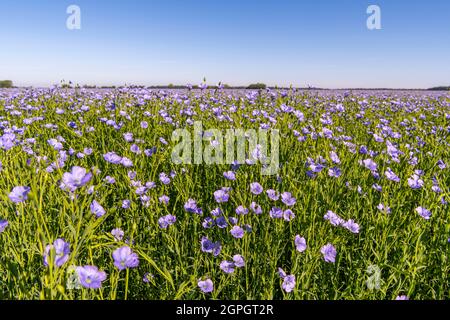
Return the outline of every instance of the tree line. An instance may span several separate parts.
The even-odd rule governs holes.
[[[10,80],[0,80],[0,88],[12,88],[13,86],[13,82]]]

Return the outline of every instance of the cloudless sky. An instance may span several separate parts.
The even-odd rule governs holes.
[[[146,85],[200,83],[204,76],[211,85],[220,81],[233,85],[243,85],[258,81],[273,85],[315,86],[332,88],[361,87],[425,88],[440,85],[450,85],[450,1],[446,0],[329,0],[144,0],[110,1],[98,0],[0,0],[0,79],[12,79],[16,85],[50,86],[64,79],[80,84],[117,85],[128,83]],[[381,30],[367,30],[367,7],[372,4],[381,6]],[[67,8],[72,3],[81,8],[81,30],[66,29]]]

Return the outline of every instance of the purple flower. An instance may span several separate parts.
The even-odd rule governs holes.
[[[397,296],[395,300],[409,300],[409,297],[405,295],[401,295]]]
[[[294,289],[296,284],[296,280],[295,275],[286,275],[284,278],[284,280],[282,286],[283,290],[284,290],[288,293],[289,293]]]
[[[277,272],[280,277],[280,278],[284,279],[287,275],[285,271],[281,268],[278,268],[278,272]]]
[[[267,190],[266,189],[266,193],[271,200],[276,201],[279,199],[279,195],[275,190],[271,189]]]
[[[86,173],[86,169],[83,168],[78,166],[73,166],[71,170],[71,172],[67,172],[63,174],[61,185],[60,187],[64,190],[67,190],[73,193],[76,189],[85,185],[90,181],[92,177],[92,173],[90,172]]]
[[[392,213],[391,212],[391,209],[387,206],[383,205],[385,204],[380,203],[377,207],[377,209],[388,214]]]
[[[309,167],[313,173],[319,173],[325,168],[322,164],[318,163],[311,162],[309,165]],[[310,176],[313,176],[311,173]]]
[[[133,143],[130,147],[130,151],[134,153],[139,154],[141,153],[141,151],[138,145],[134,144]]]
[[[235,238],[242,238],[244,235],[244,231],[241,227],[237,226],[233,226],[233,227],[230,231],[231,235]]]
[[[106,176],[105,179],[106,182],[110,184],[114,184],[116,182],[115,178],[110,176]]]
[[[141,195],[145,194],[147,190],[147,188],[143,186],[139,186],[136,190],[136,194]]]
[[[245,261],[243,257],[241,255],[237,254],[238,255],[234,255],[233,258],[234,265],[239,268],[244,267],[245,265]]]
[[[16,135],[12,133],[6,133],[0,137],[0,148],[7,150],[11,149],[14,145],[16,141]]]
[[[223,216],[218,217],[215,221],[215,224],[220,228],[222,229],[227,227],[228,225],[227,221],[226,220]]]
[[[205,279],[207,280],[199,280],[198,282],[198,286],[204,294],[205,293],[209,293],[213,291],[214,290],[214,286],[212,281],[209,279]]]
[[[226,179],[231,180],[236,180],[236,177],[234,172],[232,171],[226,171],[228,172],[224,172],[223,175]]]
[[[86,266],[81,267],[81,266],[76,268],[76,271],[78,275],[81,285],[87,288],[96,289],[101,288],[102,283],[106,278],[106,273],[103,271],[99,271],[97,267],[95,266],[86,265]]]
[[[160,203],[163,203],[167,205],[169,202],[170,198],[166,195],[162,195],[162,196],[158,198]]]
[[[400,182],[400,178],[391,170],[392,169],[388,167],[386,171],[385,172],[386,177],[390,180],[396,182]]]
[[[293,206],[296,202],[296,198],[292,197],[291,193],[289,192],[283,192],[281,195],[282,202],[288,206]]]
[[[420,216],[427,220],[430,219],[431,215],[432,215],[431,211],[425,208],[418,206],[415,210]]]
[[[437,166],[442,170],[444,170],[446,167],[446,163],[445,165],[444,161],[440,160],[437,162]]]
[[[442,189],[437,185],[433,185],[431,189],[432,189],[433,192],[437,193],[441,193],[442,191]]]
[[[325,261],[328,262],[334,263],[335,261],[336,254],[336,250],[334,246],[331,244],[329,243],[324,246],[320,250],[323,255]]]
[[[137,174],[135,171],[128,171],[127,175],[129,179],[135,179]]]
[[[229,198],[229,193],[221,189],[218,190],[214,192],[214,197],[216,202],[219,203],[227,202]]]
[[[46,246],[44,253],[44,266],[48,266],[49,259],[51,254],[51,250],[55,249],[54,250],[54,263],[56,267],[60,267],[65,263],[66,263],[69,257],[70,251],[70,244],[66,242],[62,239],[56,239],[53,243]]]
[[[295,246],[297,251],[301,252],[305,251],[307,247],[305,238],[298,235],[296,235],[294,241]]]
[[[272,207],[270,211],[269,212],[269,216],[272,218],[282,218],[283,214],[283,210],[277,207]]]
[[[355,220],[350,219],[344,223],[343,226],[347,229],[353,233],[359,233],[359,228],[360,228],[358,224],[353,221]]]
[[[83,153],[86,155],[91,155],[93,151],[93,149],[91,148],[84,148]]]
[[[260,205],[259,205],[254,202],[253,201],[250,205],[250,209],[256,214],[260,214],[262,213],[262,209]]]
[[[123,200],[122,203],[121,207],[124,209],[129,209],[131,204],[130,200]]]
[[[248,212],[249,210],[241,205],[237,207],[235,211],[236,213],[236,214],[240,215],[244,215],[248,214]]]
[[[374,138],[375,141],[378,142],[383,142],[384,140],[382,137],[376,134],[373,134]]]
[[[102,216],[106,213],[105,209],[95,200],[94,199],[90,206],[90,209],[93,214],[98,218]]]
[[[254,195],[258,195],[263,192],[263,188],[258,182],[254,182],[250,184],[250,189],[251,193],[256,194]]]
[[[145,283],[150,283],[154,277],[154,275],[149,273],[150,272],[146,272],[143,276],[142,282],[143,281]]]
[[[122,240],[124,236],[124,232],[123,230],[119,228],[116,228],[112,230],[111,233],[113,236],[115,240],[116,241],[120,241]]]
[[[364,167],[372,171],[376,171],[377,167],[377,165],[373,160],[369,158],[370,159],[366,159],[361,162]]]
[[[149,149],[145,149],[144,152],[144,153],[147,157],[151,157],[154,153],[155,154],[157,149],[155,148],[157,147],[153,147]]]
[[[226,273],[229,274],[233,273],[235,269],[235,264],[232,262],[224,260],[220,264],[220,269]]]
[[[331,151],[330,153],[330,157],[333,163],[338,164],[340,163],[340,160],[337,154],[335,153],[337,152]]]
[[[4,233],[4,231],[8,225],[9,224],[7,220],[1,220],[0,218],[0,235],[3,231]]]
[[[284,220],[289,222],[290,221],[295,218],[295,214],[291,211],[293,210],[288,209],[283,212],[283,216]]]
[[[60,142],[56,139],[50,139],[46,141],[48,142],[48,144],[54,148],[56,150],[62,150],[63,148],[63,146],[61,142]]]
[[[342,224],[343,224],[344,221],[335,213],[332,211],[330,210],[325,214],[324,219],[329,221],[333,226],[338,226]]]
[[[328,173],[329,176],[332,177],[337,178],[341,176],[341,172],[340,168],[336,167],[331,167],[333,168],[329,168]]]
[[[132,251],[130,247],[126,246],[122,246],[114,251],[112,254],[112,256],[114,260],[114,264],[119,270],[123,270],[127,268],[133,268],[138,266],[139,262],[138,255]]]
[[[211,253],[214,255],[212,256],[217,256],[220,254],[222,247],[220,242],[219,241],[215,242],[212,242],[211,240],[206,237],[202,237],[201,242],[201,248],[202,252]]]
[[[211,211],[211,215],[215,217],[219,217],[220,216],[222,212],[220,208],[216,208]]]
[[[203,228],[208,229],[214,226],[215,222],[213,218],[209,217],[207,217],[203,220],[202,224]]]
[[[122,160],[122,157],[121,157],[114,152],[109,152],[103,155],[103,156],[106,161],[113,164],[120,164]]]
[[[382,187],[378,184],[374,183],[376,184],[373,184],[372,186],[376,191],[381,192],[382,192]]]
[[[131,167],[133,166],[133,162],[129,159],[125,157],[123,157],[120,162],[124,167],[129,168],[127,167]]]
[[[399,162],[399,158],[397,158],[401,155],[403,155],[403,152],[402,152],[393,144],[389,141],[387,139],[386,143],[387,147],[387,154],[391,156],[393,161]]]
[[[169,214],[164,216],[158,219],[158,223],[160,227],[160,228],[165,229],[169,226],[175,223],[176,221],[176,217],[173,215]]]
[[[128,132],[126,133],[124,133],[123,136],[126,142],[133,142],[133,134]]]
[[[160,173],[159,178],[162,183],[166,185],[170,183],[171,180],[170,179],[164,172],[162,173]]]
[[[20,203],[26,201],[28,198],[28,194],[31,190],[31,188],[26,186],[17,186],[13,188],[8,197],[9,197],[10,200],[15,203]]]
[[[198,208],[197,205],[196,201],[192,199],[188,199],[188,201],[184,204],[184,208],[187,212],[194,213],[201,215],[203,213],[201,208]]]
[[[423,180],[419,178],[421,177],[420,176],[416,174],[414,174],[409,178],[408,179],[408,185],[413,189],[420,189],[424,184]]]

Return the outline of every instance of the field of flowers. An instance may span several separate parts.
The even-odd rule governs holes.
[[[104,90],[48,88],[0,90],[0,299],[450,299],[450,293],[450,152],[450,96],[447,92],[304,91],[288,90],[238,91],[217,89],[189,90],[153,90],[138,88]],[[261,164],[251,160],[254,153],[249,150],[247,162],[230,164],[178,164],[171,161],[173,131],[178,128],[192,128],[194,121],[202,121],[203,128],[279,129],[280,135],[278,174],[261,175]]]

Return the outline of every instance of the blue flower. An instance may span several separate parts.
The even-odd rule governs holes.
[[[66,242],[62,239],[57,239],[52,243],[54,244],[47,245],[44,252],[44,265],[47,266],[49,265],[49,260],[51,253],[52,250],[54,250],[54,263],[56,267],[60,267],[67,262],[70,252],[70,246],[68,242]]]
[[[90,206],[90,209],[93,214],[98,218],[102,216],[106,213],[105,209],[95,200],[94,199]]]
[[[199,280],[198,282],[198,286],[203,293],[209,293],[213,291],[214,290],[214,286],[212,281],[209,279],[205,279],[207,280]]]
[[[237,226],[233,226],[233,227],[230,232],[233,237],[236,238],[242,238],[244,235],[244,231],[241,227]]]
[[[134,268],[138,266],[139,264],[139,260],[137,254],[132,251],[130,247],[126,246],[123,246],[113,251],[115,252],[111,253],[114,260],[114,264],[119,270],[123,270],[127,268]]]
[[[297,251],[301,252],[305,251],[307,247],[305,238],[301,237],[298,235],[296,235],[294,241],[296,248]]]
[[[26,186],[16,186],[18,187],[14,187],[8,196],[11,201],[15,203],[20,203],[26,201],[28,198],[28,194],[31,190],[31,188]]]

